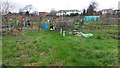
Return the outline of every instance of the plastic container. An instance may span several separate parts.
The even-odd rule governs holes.
[[[43,22],[42,26],[43,27],[41,28],[46,30],[47,28],[47,23],[45,22]]]

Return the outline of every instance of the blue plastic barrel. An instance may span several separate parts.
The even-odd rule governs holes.
[[[42,28],[46,30],[47,28],[47,24],[48,23],[44,22],[43,21]]]

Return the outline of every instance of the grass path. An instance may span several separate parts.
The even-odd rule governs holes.
[[[70,66],[82,65],[82,66],[86,65],[97,66],[113,66],[118,65],[118,54],[117,56],[118,51],[117,46],[118,48],[118,40],[110,38],[112,37],[110,36],[118,31],[116,30],[93,30],[95,31],[85,30],[82,32],[87,33],[92,33],[94,36],[90,38],[80,37],[74,36],[70,36],[68,35],[64,37],[61,36],[58,31],[55,31],[43,30],[39,32],[36,30],[28,31],[30,30],[25,30],[23,31],[24,35],[22,36],[2,36],[5,38],[20,38],[19,40],[15,41],[8,40],[4,40],[3,45],[3,55],[4,63],[10,65],[34,65],[41,66],[48,65],[52,66],[56,65],[63,66],[63,65]]]

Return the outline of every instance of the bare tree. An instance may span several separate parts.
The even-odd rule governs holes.
[[[25,13],[26,11],[30,12],[33,8],[33,6],[31,5],[27,5],[22,9]]]
[[[12,4],[8,1],[6,2],[1,2],[0,9],[2,13],[2,14],[6,14],[12,10],[13,10],[14,5]]]
[[[91,2],[87,10],[87,15],[93,15],[95,13],[95,9],[97,9],[98,3],[93,1],[94,2]]]
[[[24,11],[22,10],[24,9],[19,9],[19,14],[22,15]]]
[[[0,23],[2,20],[2,16],[1,5],[1,0],[0,2]]]
[[[1,6],[1,0],[0,3],[0,13],[1,11],[2,4]]]
[[[19,9],[19,12],[24,12],[23,9]]]
[[[52,9],[50,12],[51,15],[55,16],[57,12],[55,9]]]
[[[32,13],[36,15],[40,14],[39,13],[38,11],[34,10]]]

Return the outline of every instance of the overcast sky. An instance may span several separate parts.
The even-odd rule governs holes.
[[[118,3],[120,0],[8,0],[10,2],[13,4],[14,4],[15,8],[14,6],[15,9],[14,10],[18,11],[19,9],[24,7],[26,5],[32,4],[32,6],[36,9],[34,10],[41,11],[45,11],[49,12],[51,9],[60,10],[65,10],[74,9],[81,10],[85,8],[86,10],[89,5],[91,1],[94,1],[98,3],[99,5],[98,6],[98,10],[103,9],[113,8],[116,9],[118,8]],[[5,0],[3,0],[5,1],[7,0]]]

